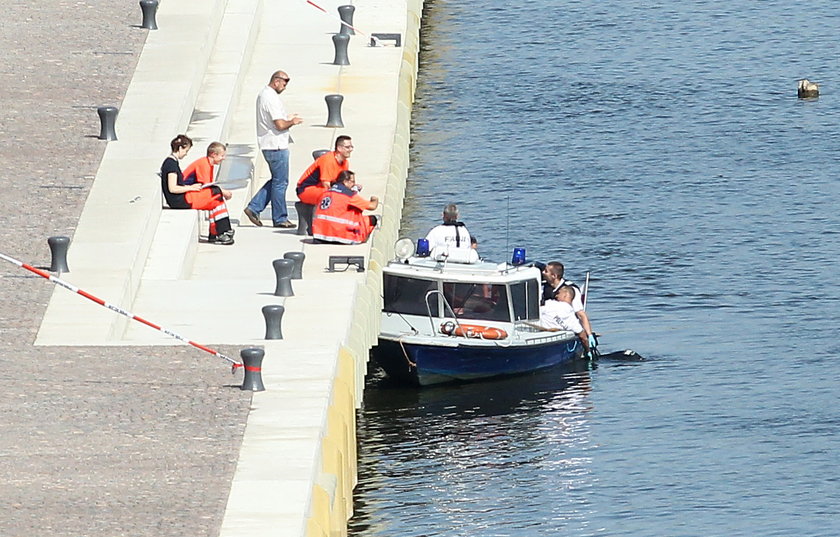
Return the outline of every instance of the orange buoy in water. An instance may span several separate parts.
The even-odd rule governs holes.
[[[447,321],[442,324],[440,329],[443,334],[458,336],[462,337],[484,339],[493,340],[504,339],[508,337],[507,332],[501,328],[491,327],[481,325],[461,324],[457,324],[451,321]]]

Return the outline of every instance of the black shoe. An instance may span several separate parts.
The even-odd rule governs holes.
[[[278,224],[276,222],[273,226],[273,227],[278,228],[296,228],[297,226],[293,223],[292,222],[287,220]]]
[[[263,225],[258,215],[248,208],[244,208],[244,213],[253,224],[258,227],[262,227]]]
[[[219,235],[212,235],[208,237],[208,242],[221,245],[230,245],[234,244],[234,240],[232,230],[226,232]]]

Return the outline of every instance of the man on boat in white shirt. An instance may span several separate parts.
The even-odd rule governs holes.
[[[540,327],[552,331],[571,331],[577,335],[581,341],[586,355],[589,356],[590,352],[590,346],[587,334],[577,316],[572,304],[575,294],[574,289],[570,286],[561,286],[556,291],[553,299],[546,300],[544,305],[540,307]]]
[[[562,286],[569,286],[572,290],[574,294],[571,305],[586,334],[587,340],[590,346],[594,348],[597,347],[597,341],[582,302],[582,291],[573,283],[564,278],[564,265],[558,261],[553,261],[546,264],[542,270],[542,276],[544,280],[543,293],[543,302],[548,302]]]
[[[448,204],[443,211],[443,223],[431,229],[426,236],[431,251],[437,247],[471,249],[471,238],[469,232],[463,223],[458,221],[459,214],[459,210],[456,204]]]
[[[448,203],[443,212],[443,223],[431,229],[426,237],[432,259],[458,263],[476,263],[479,259],[477,250],[472,247],[470,233],[462,222],[458,221],[459,211],[457,205]]]

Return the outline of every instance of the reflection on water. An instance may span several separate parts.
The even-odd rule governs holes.
[[[389,387],[386,380],[372,381],[368,387],[358,424],[360,440],[360,482],[357,488],[357,514],[351,525],[352,534],[444,536],[448,523],[456,524],[465,534],[486,534],[488,519],[469,513],[492,513],[491,521],[500,517],[513,527],[528,525],[528,517],[546,508],[538,496],[540,490],[560,487],[577,496],[579,504],[572,508],[556,506],[554,516],[575,520],[577,510],[585,510],[591,458],[587,453],[590,374],[584,362],[535,374],[485,382],[420,389]],[[402,514],[397,521],[386,514],[396,505]]]
[[[557,536],[835,536],[840,534],[840,483],[835,476],[840,445],[840,414],[836,411],[840,371],[840,346],[836,337],[840,295],[836,266],[840,253],[840,91],[840,42],[830,30],[840,16],[836,2],[721,1],[645,2],[638,0],[587,0],[480,3],[474,0],[427,0],[403,235],[418,238],[437,222],[444,203],[456,201],[485,258],[508,260],[512,246],[526,246],[530,259],[560,259],[575,282],[592,270],[588,310],[605,352],[632,347],[651,360],[635,364],[601,363],[597,370],[544,379],[541,375],[416,393],[372,389],[360,417],[360,475],[354,534],[370,537],[405,535]],[[807,77],[823,83],[819,100],[797,100],[796,79]]]

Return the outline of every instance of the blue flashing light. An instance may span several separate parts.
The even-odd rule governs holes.
[[[417,240],[416,255],[418,257],[426,257],[430,255],[430,251],[428,239],[424,238],[421,238]]]

